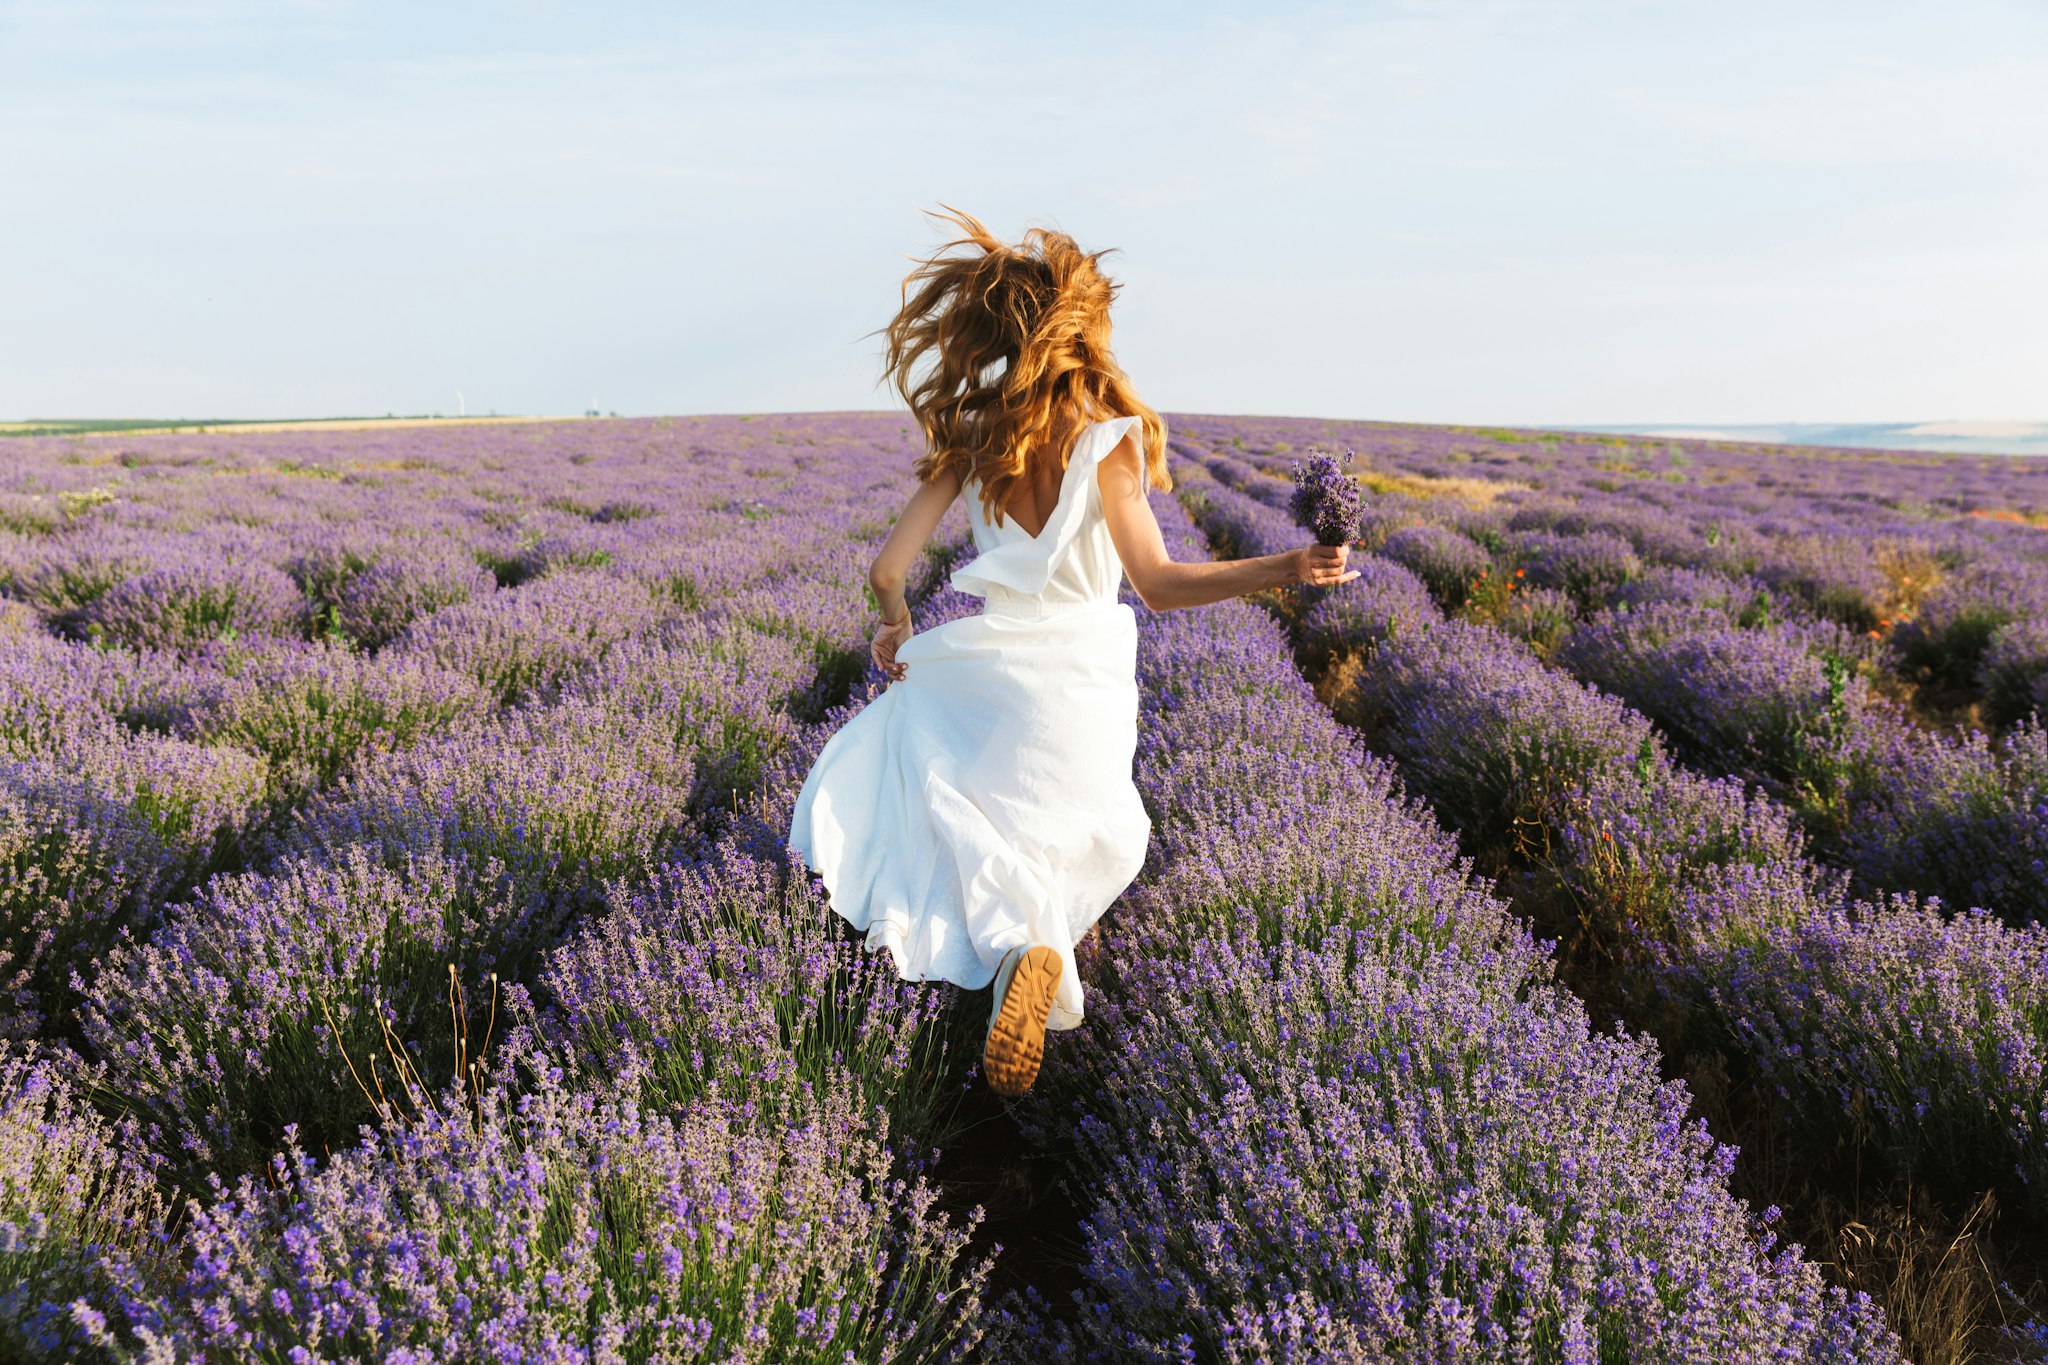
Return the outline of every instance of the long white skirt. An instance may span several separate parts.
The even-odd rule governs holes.
[[[1072,947],[1140,872],[1152,827],[1132,779],[1138,708],[1135,617],[1129,605],[1111,602],[1006,604],[914,634],[897,653],[907,672],[828,739],[795,803],[789,842],[823,879],[833,910],[893,955],[902,979],[945,979],[970,989],[988,985],[1009,947],[1036,944],[1054,948],[1064,964],[1047,1028],[1069,1029],[1081,1024],[1085,1007]]]

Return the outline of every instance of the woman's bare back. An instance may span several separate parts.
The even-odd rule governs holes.
[[[1063,486],[1064,468],[1057,458],[1043,453],[1031,461],[1029,485],[1002,509],[1004,516],[1014,520],[1029,535],[1035,537],[1042,531],[1057,503]],[[1047,444],[1046,451],[1067,454],[1082,431],[1090,423],[1070,416]]]

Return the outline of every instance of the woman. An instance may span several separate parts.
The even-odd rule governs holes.
[[[1023,1094],[1038,1073],[1046,1031],[1075,1028],[1084,1012],[1072,948],[1142,868],[1151,826],[1132,780],[1138,710],[1135,613],[1117,597],[1124,575],[1150,611],[1198,606],[1289,583],[1347,582],[1346,547],[1315,546],[1255,559],[1181,564],[1170,560],[1146,494],[1169,489],[1163,420],[1134,395],[1108,344],[1114,285],[1065,233],[1032,228],[1016,249],[999,242],[972,216],[948,211],[967,232],[905,278],[903,307],[887,330],[887,369],[925,432],[927,448],[914,467],[920,481],[869,574],[882,617],[871,651],[891,685],[825,744],[796,799],[789,842],[823,879],[832,907],[875,947],[888,946],[903,979],[947,979],[971,989],[994,984],[982,1071],[998,1094]],[[907,572],[956,496],[966,492],[977,558],[951,574],[953,588],[984,598],[983,611],[914,637],[904,593]],[[914,383],[911,372],[929,356],[931,372]]]

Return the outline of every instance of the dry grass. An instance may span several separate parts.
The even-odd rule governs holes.
[[[2022,512],[2015,509],[1970,509],[1968,516],[2011,522],[2036,527],[2048,528],[2048,513],[2040,512]]]
[[[1364,668],[1359,653],[1346,651],[1334,656],[1329,666],[1311,679],[1313,689],[1319,701],[1329,708],[1340,722],[1356,726],[1360,719],[1352,702],[1358,695],[1357,681]]]
[[[1916,542],[1880,543],[1875,549],[1876,565],[1887,581],[1889,591],[1884,601],[1878,604],[1881,617],[1890,622],[1912,618],[1927,595],[1943,578],[1942,566],[1925,546]]]
[[[1820,1153],[1810,1140],[1793,1137],[1770,1097],[1717,1049],[1688,1050],[1681,1046],[1665,1050],[1694,1099],[1694,1111],[1717,1137],[1738,1147],[1733,1190],[1755,1210],[1774,1205],[1783,1212],[1775,1229],[1782,1241],[1800,1243],[1830,1282],[1873,1298],[1915,1365],[1948,1365],[2015,1358],[1999,1330],[2015,1321],[2001,1284],[2040,1291],[2033,1274],[2039,1250],[2025,1227],[2001,1227],[1998,1198],[1988,1189],[1971,1198],[1937,1193],[1908,1181],[1873,1175],[1863,1160],[1863,1137],[1852,1120],[1833,1153]]]
[[[1436,476],[1372,469],[1355,469],[1350,472],[1364,487],[1376,494],[1398,494],[1417,499],[1447,498],[1475,507],[1487,506],[1503,493],[1511,490],[1532,491],[1532,486],[1518,481],[1467,476]],[[1255,474],[1292,486],[1292,478],[1287,474],[1273,469],[1254,467]]]
[[[1830,1250],[1842,1284],[1867,1291],[1884,1306],[1888,1321],[1900,1335],[1909,1358],[1924,1365],[1955,1365],[1981,1358],[1983,1326],[1999,1316],[1997,1280],[1983,1235],[1996,1214],[1996,1200],[1988,1191],[1953,1221],[1934,1213],[1908,1189],[1902,1202],[1885,1202],[1837,1222]]]
[[[25,604],[11,599],[0,599],[0,641],[25,638],[41,632],[41,622],[36,612]]]
[[[1486,506],[1504,492],[1511,490],[1529,491],[1529,485],[1509,480],[1492,480],[1467,476],[1431,476],[1369,470],[1356,472],[1355,477],[1374,493],[1396,493],[1415,498],[1447,498],[1476,507]]]

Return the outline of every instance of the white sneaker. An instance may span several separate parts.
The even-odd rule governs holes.
[[[992,1031],[999,1016],[1003,1000],[1018,964],[1024,953],[1025,945],[1018,945],[1006,951],[1000,962],[993,982],[991,1011],[988,1028]]]

